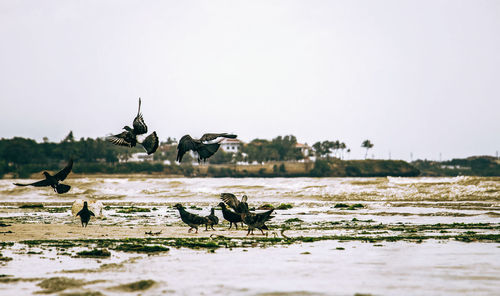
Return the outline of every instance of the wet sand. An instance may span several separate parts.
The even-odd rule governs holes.
[[[11,224],[11,226],[0,228],[0,242],[16,242],[28,240],[52,240],[85,239],[114,239],[158,237],[159,238],[185,238],[208,237],[215,235],[231,237],[246,237],[246,231],[241,229],[237,230],[223,230],[221,229],[205,231],[204,226],[200,228],[197,234],[193,232],[188,234],[189,227],[173,226],[162,227],[160,226],[117,226],[89,225],[85,228],[75,224]],[[263,237],[258,230],[255,233],[259,232],[259,235],[254,235],[254,237]],[[152,232],[154,235],[146,234],[146,232]],[[159,235],[155,233],[162,231]]]

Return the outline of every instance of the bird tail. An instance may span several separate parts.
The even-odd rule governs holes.
[[[141,115],[140,114],[141,103],[141,99],[139,96],[139,103],[137,116]]]
[[[147,136],[141,144],[145,149],[146,150],[148,155],[149,155],[155,152],[157,149],[159,145],[159,140],[157,135],[155,131],[148,136]]]
[[[65,184],[59,183],[58,185],[57,183],[55,190],[56,188],[57,193],[61,194],[64,193],[68,192],[70,190],[71,186]]]
[[[237,135],[233,134],[229,134],[225,133],[221,135],[222,137],[234,139],[235,138],[237,138]]]

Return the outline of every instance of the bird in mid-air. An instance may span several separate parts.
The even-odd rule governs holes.
[[[122,129],[126,130],[122,132],[122,133],[107,137],[106,140],[116,145],[130,147],[135,147],[137,143],[141,144],[149,155],[155,152],[159,145],[159,140],[157,135],[155,131],[149,135],[141,142],[139,142],[137,136],[140,135],[146,134],[148,130],[147,126],[144,121],[143,117],[140,111],[141,105],[141,98],[139,98],[139,105],[138,112],[133,122],[133,128],[126,126]]]
[[[233,139],[237,137],[237,135],[224,133],[208,133],[203,135],[200,139],[195,139],[188,135],[183,136],[180,140],[177,147],[177,154],[176,161],[181,162],[184,155],[187,151],[192,150],[198,154],[198,162],[205,161],[211,156],[216,153],[220,146],[220,142],[225,138],[229,138]]]
[[[84,201],[84,204],[82,210],[79,211],[76,215],[76,216],[80,216],[82,227],[87,227],[88,222],[90,221],[90,217],[96,215],[91,211],[88,208],[88,206],[87,201]]]
[[[204,224],[210,224],[211,222],[207,217],[203,217],[192,213],[187,212],[184,207],[180,204],[176,204],[174,207],[178,209],[181,217],[181,220],[189,226],[191,226],[187,233],[190,233],[193,228],[196,229],[196,233],[198,233],[198,226]]]
[[[73,161],[71,158],[67,165],[62,170],[55,174],[51,175],[46,171],[42,172],[46,179],[28,184],[13,183],[14,185],[21,186],[33,186],[38,187],[51,186],[54,190],[56,192],[60,194],[68,192],[70,190],[71,186],[64,184],[58,182],[63,181],[68,175],[72,171]]]

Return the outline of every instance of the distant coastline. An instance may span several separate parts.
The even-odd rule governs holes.
[[[185,154],[182,164],[176,163],[177,142],[169,137],[166,142],[162,143],[156,153],[148,155],[139,147],[132,148],[115,146],[100,138],[94,139],[90,138],[75,140],[71,131],[60,143],[46,141],[39,143],[31,139],[16,137],[12,139],[0,139],[0,178],[39,178],[43,171],[55,172],[60,170],[71,157],[75,161],[71,175],[88,176],[109,175],[116,176],[142,174],[151,177],[241,177],[373,177],[398,176],[404,177],[427,176],[500,176],[500,160],[491,156],[477,156],[440,162],[436,161],[417,160],[410,163],[402,160],[365,159],[361,160],[346,160],[350,150],[340,141],[329,141],[317,142],[312,146],[298,143],[294,135],[279,136],[271,140],[256,139],[247,144],[236,140],[222,143],[219,151],[210,158],[208,163],[196,164],[194,155]],[[373,145],[367,139],[363,144],[367,152]]]
[[[242,165],[238,164],[206,164],[194,165],[190,163],[180,165],[174,164],[169,165],[157,162],[123,163],[95,163],[75,162],[73,172],[69,177],[114,177],[119,178],[136,177],[159,178],[192,177],[233,177],[237,178],[252,177],[262,177],[266,178],[281,177],[289,178],[298,177],[376,177],[395,176],[406,177],[429,176],[500,176],[500,163],[493,157],[483,156],[442,162],[418,160],[411,163],[400,160],[358,160],[320,159],[313,162],[297,162],[289,161]],[[44,169],[41,165],[33,164],[27,164],[17,168],[23,173],[13,172],[7,172],[3,174],[3,178],[38,178]],[[54,166],[47,169],[56,171],[58,166]]]

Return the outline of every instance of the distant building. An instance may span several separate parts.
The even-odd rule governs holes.
[[[296,143],[295,146],[295,148],[300,149],[301,152],[304,157],[304,158],[308,158],[310,153],[312,152],[312,147],[306,144]]]
[[[140,153],[135,153],[131,155],[131,157],[125,160],[121,160],[120,162],[140,162],[149,161],[153,161],[153,154],[149,155],[147,153],[143,152],[138,152]]]
[[[221,146],[221,149],[225,152],[235,153],[240,152],[242,145],[243,147],[243,142],[238,139],[234,139],[226,138],[224,140],[220,142]]]

